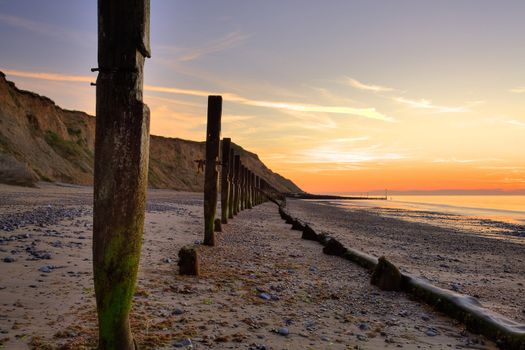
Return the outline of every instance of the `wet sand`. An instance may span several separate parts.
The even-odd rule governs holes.
[[[518,322],[525,323],[525,238],[502,235],[488,235],[484,232],[478,235],[469,230],[460,230],[421,223],[409,222],[398,219],[380,216],[378,210],[353,208],[345,209],[308,201],[288,200],[288,209],[290,214],[311,223],[318,232],[325,232],[336,237],[347,246],[379,257],[383,255],[392,260],[405,271],[424,278],[443,288],[474,296],[486,307]]]
[[[178,276],[177,271],[177,253],[181,246],[202,239],[202,194],[150,190],[138,285],[133,307],[132,328],[142,348],[169,349],[191,343],[195,349],[368,349],[387,348],[428,349],[461,348],[494,349],[494,344],[481,337],[465,332],[461,325],[400,293],[381,291],[369,284],[369,276],[366,271],[340,258],[323,255],[319,244],[300,239],[301,232],[293,231],[280,219],[275,204],[268,203],[244,211],[224,226],[215,248],[201,247],[202,275],[198,277]],[[0,327],[0,341],[6,349],[51,348],[72,349],[91,348],[96,345],[96,319],[91,270],[91,188],[44,185],[41,189],[24,189],[0,185]],[[305,214],[308,210],[299,202],[289,205],[296,214]],[[317,228],[328,229],[333,218],[329,212],[327,218]],[[14,262],[2,262],[7,257],[13,258]],[[320,208],[311,218],[320,214]]]

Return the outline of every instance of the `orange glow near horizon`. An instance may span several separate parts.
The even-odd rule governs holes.
[[[490,190],[499,189],[505,191],[521,190],[525,187],[521,177],[525,168],[525,163],[520,170],[496,169],[487,169],[482,166],[473,166],[442,164],[423,164],[403,162],[404,163],[389,166],[381,165],[367,169],[357,169],[349,171],[338,170],[323,172],[307,172],[300,170],[292,170],[284,175],[297,179],[296,184],[305,190],[314,193],[335,193],[340,192],[361,193],[369,191],[398,190],[402,191],[433,190]]]

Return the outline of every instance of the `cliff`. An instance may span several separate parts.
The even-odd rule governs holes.
[[[86,185],[93,184],[94,145],[95,135],[95,118],[83,112],[66,110],[59,107],[50,99],[31,92],[18,89],[13,82],[7,81],[4,74],[0,71],[0,182],[19,185],[32,186],[37,181],[52,181]],[[187,191],[202,191],[204,178],[202,173],[198,173],[194,159],[204,159],[205,143],[151,135],[150,147],[149,186],[153,188],[164,188]],[[257,155],[234,144],[233,146],[241,156],[241,160],[253,171],[279,190],[285,192],[302,192],[293,182],[272,171],[261,162]]]

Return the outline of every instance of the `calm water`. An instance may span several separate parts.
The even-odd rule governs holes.
[[[389,197],[389,200],[376,200],[356,201],[344,200],[340,201],[328,200],[329,204],[345,208],[366,208],[374,211],[383,216],[398,218],[403,220],[419,222],[465,231],[471,231],[477,233],[495,235],[502,234],[520,237],[525,237],[525,196],[467,196],[397,196]]]

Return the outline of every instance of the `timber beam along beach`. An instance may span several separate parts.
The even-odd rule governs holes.
[[[525,175],[522,101],[525,81],[521,66],[524,3],[476,1],[423,3],[413,0],[366,2],[246,2],[115,0],[88,2],[26,0],[0,3],[0,36],[4,41],[0,59],[0,349],[94,349],[105,350],[170,349],[498,349],[525,350]]]

